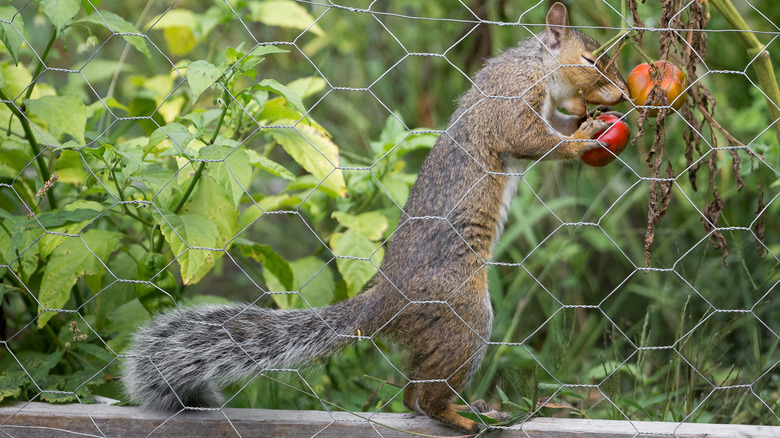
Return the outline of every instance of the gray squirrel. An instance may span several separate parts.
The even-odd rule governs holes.
[[[591,54],[600,44],[569,26],[568,13],[564,5],[556,2],[547,13],[545,29],[492,59],[475,75],[474,86],[459,99],[459,106],[422,165],[378,273],[364,292],[350,299],[326,307],[301,310],[276,310],[244,304],[198,306],[164,312],[136,332],[124,361],[123,381],[130,400],[154,410],[173,411],[186,407],[221,406],[220,389],[229,383],[251,378],[268,369],[295,367],[336,353],[360,337],[384,336],[405,353],[407,383],[403,398],[404,406],[465,432],[477,433],[483,425],[459,415],[457,411],[472,410],[499,418],[501,414],[483,402],[460,406],[449,403],[478,369],[490,337],[493,315],[488,289],[486,264],[491,258],[519,178],[516,173],[518,159],[574,159],[600,144],[591,138],[609,124],[588,117],[587,104],[612,106],[626,99],[628,87],[615,66]]]

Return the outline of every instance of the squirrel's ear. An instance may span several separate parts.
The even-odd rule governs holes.
[[[556,2],[550,9],[546,18],[546,42],[549,49],[553,51],[559,51],[562,42],[569,32],[569,22],[567,9],[562,3]]]

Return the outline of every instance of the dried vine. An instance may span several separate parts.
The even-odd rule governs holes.
[[[727,145],[722,149],[729,153],[738,191],[744,187],[740,167],[740,159],[737,148],[744,150],[753,158],[754,153],[726,130],[713,117],[716,101],[696,73],[697,66],[706,56],[707,35],[704,30],[710,19],[706,0],[689,1],[685,0],[662,0],[662,11],[659,23],[659,42],[661,50],[659,59],[668,60],[672,49],[676,52],[674,57],[682,60],[690,86],[687,90],[688,98],[680,113],[686,122],[683,132],[685,147],[686,168],[692,189],[697,190],[696,175],[704,160],[709,175],[708,190],[713,194],[709,205],[703,209],[701,220],[714,248],[722,253],[723,263],[727,266],[728,247],[726,239],[718,228],[724,204],[717,188],[719,173],[717,167],[718,152],[711,150],[702,150],[702,133],[705,127],[709,129],[711,146],[719,148],[719,133],[726,139]],[[670,203],[675,176],[671,160],[663,158],[666,144],[665,123],[669,108],[659,109],[654,128],[654,138],[646,162],[652,170],[649,185],[649,203],[644,252],[646,265],[650,266],[650,248],[654,240],[656,226],[664,215]],[[754,230],[759,240],[758,249],[759,255],[764,256],[763,187],[759,182],[759,197]],[[669,104],[660,88],[660,72],[655,70],[654,85],[646,100],[662,106]],[[644,28],[644,24],[639,16],[637,0],[627,0],[627,6],[631,12],[635,28]],[[632,143],[644,135],[644,125],[648,118],[649,107],[640,111],[637,130]],[[631,34],[635,44],[641,45],[643,33],[638,29]],[[687,14],[679,13],[686,7]],[[686,29],[684,36],[679,29]],[[662,169],[666,160],[666,170]]]

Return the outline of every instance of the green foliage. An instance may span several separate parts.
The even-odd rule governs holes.
[[[18,1],[0,7],[0,120],[4,120],[0,151],[0,304],[4,350],[0,358],[0,400],[86,401],[93,394],[123,399],[116,379],[129,335],[154,313],[172,306],[240,299],[281,309],[323,306],[358,294],[377,270],[420,163],[438,135],[407,127],[443,128],[482,59],[539,30],[545,10],[519,2],[485,2],[484,18],[523,26],[475,26],[473,12],[458,2],[392,1],[385,16],[283,0],[210,2],[196,0],[169,10],[147,2],[37,1],[22,8]],[[657,228],[650,270],[644,271],[643,240],[648,206],[646,158],[653,126],[613,164],[597,171],[577,163],[535,163],[527,165],[503,235],[493,255],[500,264],[488,266],[495,312],[494,333],[483,365],[463,398],[491,398],[522,419],[532,414],[644,420],[776,423],[778,380],[777,297],[779,234],[777,165],[780,153],[762,95],[749,68],[746,74],[702,74],[700,80],[714,93],[717,120],[761,158],[738,151],[739,163],[725,150],[714,151],[718,191],[726,207],[721,217],[730,250],[726,266],[702,227],[701,213],[711,200],[703,172],[692,178],[682,147],[682,119],[667,117],[665,156],[678,172],[669,209]],[[402,410],[400,391],[405,384],[397,352],[379,339],[360,343],[322,365],[294,373],[279,373],[236,388],[232,406],[306,409],[323,407],[320,399],[353,410]],[[712,32],[702,69],[743,71],[750,62],[729,32]],[[619,23],[611,9],[602,1],[586,6],[570,4],[572,24],[591,26],[586,32],[605,42]],[[759,182],[764,190],[765,259],[758,256],[756,233]],[[624,74],[643,59],[626,48],[616,62]],[[720,132],[705,131],[703,150],[726,145]],[[657,26],[658,4],[639,5],[648,26]],[[758,31],[776,31],[755,13],[743,11]],[[780,11],[775,2],[752,2],[770,18]],[[738,191],[732,165],[740,167],[745,187]],[[723,18],[713,13],[712,29],[726,29]],[[635,127],[636,112],[624,103],[629,122]],[[771,57],[780,55],[777,44],[767,45]],[[713,385],[735,385],[735,389],[713,391]],[[409,20],[408,15],[446,20]],[[409,53],[446,53],[445,57]]]
[[[115,376],[121,373],[115,356],[123,351],[128,335],[152,313],[187,303],[181,295],[224,266],[223,257],[259,276],[258,291],[275,292],[272,302],[282,308],[330,305],[339,289],[354,296],[377,270],[373,265],[342,257],[370,257],[381,260],[380,242],[389,234],[388,203],[378,201],[368,187],[358,183],[346,202],[347,185],[338,148],[327,131],[307,114],[305,100],[324,87],[322,79],[302,77],[284,84],[262,73],[266,58],[289,52],[271,44],[245,51],[243,44],[225,49],[216,65],[206,58],[180,62],[189,87],[176,87],[177,75],[150,76],[121,92],[87,105],[79,89],[39,80],[40,62],[31,47],[21,45],[21,37],[30,38],[23,24],[32,18],[7,5],[0,12],[14,25],[2,24],[0,39],[14,60],[0,65],[0,91],[7,100],[0,113],[11,124],[2,144],[0,218],[3,332],[10,353],[0,360],[0,398],[27,399],[42,391],[40,398],[57,403],[82,399],[93,393],[119,397]],[[41,1],[38,19],[47,20],[53,41],[83,41],[84,36],[118,34],[147,60],[156,63],[148,41],[136,27],[112,11],[83,9],[81,2]],[[317,226],[324,222],[336,224],[330,213],[345,225],[329,239],[337,263],[327,253],[291,259],[262,240],[264,219],[273,213],[290,213]],[[309,27],[310,14],[293,1],[252,2],[253,20],[284,27]],[[195,40],[214,30],[214,14],[190,21],[191,11],[177,9],[160,27],[172,43],[188,26]],[[383,178],[402,173],[401,155],[378,151],[392,168],[380,170]],[[119,115],[141,119],[113,130],[110,120]],[[431,146],[435,136],[417,135],[418,146]],[[213,92],[213,104],[200,103],[199,96]],[[359,202],[361,214],[347,213]],[[404,178],[407,192],[414,175]],[[120,73],[125,67],[119,62],[114,67]]]

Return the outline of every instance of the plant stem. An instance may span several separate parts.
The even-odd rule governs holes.
[[[605,43],[591,53],[595,56],[597,56],[603,51],[604,51],[625,35],[631,31],[627,29],[623,29]],[[625,21],[626,11],[627,9],[626,0],[621,0],[621,18]]]
[[[210,145],[213,145],[217,138],[227,112],[229,107],[227,100],[229,97],[229,93],[225,89],[222,94],[222,98],[224,105],[213,134],[209,142]]]
[[[1,88],[0,90],[0,97],[4,102],[3,102],[19,120],[25,133],[25,137],[30,145],[33,155],[34,155],[39,168],[40,175],[44,183],[50,180],[50,174],[47,167],[42,158],[34,133],[33,133],[28,120],[5,93]],[[57,208],[57,205],[53,190],[50,190],[47,194],[47,198],[49,205],[52,210]]]
[[[738,35],[746,49],[748,56],[755,60],[752,64],[757,76],[762,90],[765,95],[771,116],[774,122],[780,119],[780,90],[774,72],[769,54],[752,31],[730,0],[709,0],[729,23],[733,29],[738,31]],[[776,136],[780,142],[780,123],[775,123]]]
[[[651,57],[637,44],[633,41],[632,40],[629,44],[633,47],[632,48],[636,50],[648,64],[652,65],[652,64],[655,60]]]
[[[172,213],[177,214],[183,207],[194,189],[195,186],[201,177],[206,163],[205,161],[201,161],[187,189],[179,202],[172,212]],[[223,108],[213,135],[208,144],[213,144],[215,141],[223,124],[229,106],[227,102],[227,98],[230,97],[226,89],[223,93],[224,106]],[[159,253],[162,249],[164,238],[160,237],[155,246],[155,252]],[[159,224],[153,233],[160,229]]]
[[[34,86],[36,81],[44,67],[45,60],[48,56],[50,50],[58,34],[56,29],[54,29],[50,38],[40,58],[40,61],[33,75],[33,81],[29,86],[25,95],[25,99],[29,99],[34,89]]]
[[[591,53],[595,56],[598,56],[601,52],[606,51],[606,49],[614,44],[618,40],[628,33],[630,31],[624,29],[619,32],[598,48]]]

